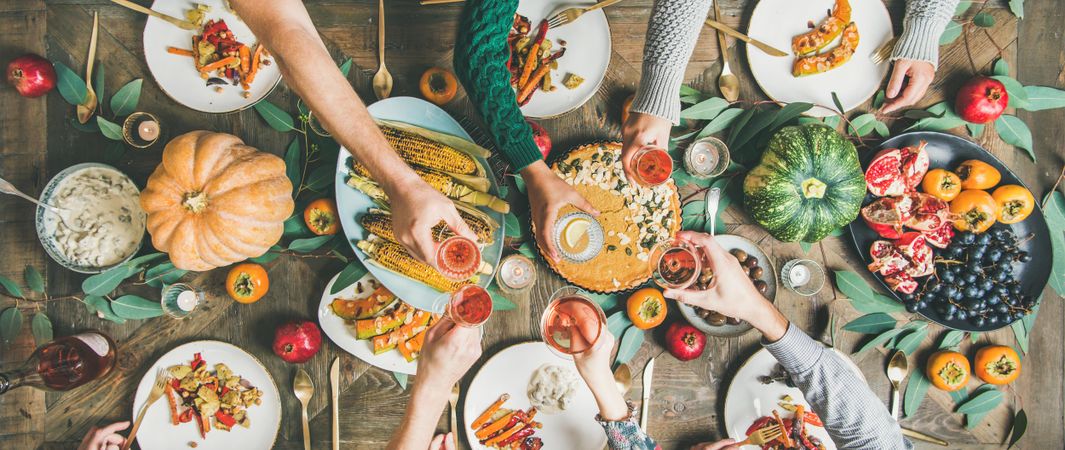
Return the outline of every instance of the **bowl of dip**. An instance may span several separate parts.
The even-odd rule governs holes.
[[[54,213],[38,206],[35,219],[37,234],[42,245],[50,257],[65,268],[81,273],[100,273],[130,260],[141,248],[145,232],[146,215],[140,206],[140,191],[129,177],[111,166],[97,163],[82,163],[67,168],[57,174],[47,184],[38,200],[66,211],[66,224]],[[76,231],[68,227],[67,222],[82,230]]]

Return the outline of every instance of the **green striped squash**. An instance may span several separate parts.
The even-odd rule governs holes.
[[[817,242],[834,230],[856,219],[866,192],[865,181],[854,145],[832,128],[817,124],[784,127],[772,136],[759,164],[749,172],[744,181],[745,207],[751,216],[778,240],[786,242]]]

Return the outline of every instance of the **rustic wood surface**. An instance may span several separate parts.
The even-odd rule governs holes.
[[[104,330],[119,342],[118,369],[102,381],[62,394],[19,389],[0,397],[0,449],[73,448],[90,427],[130,418],[134,388],[153,360],[178,344],[199,339],[217,339],[238,344],[265,363],[281,389],[284,414],[276,448],[301,448],[297,401],[290,393],[295,368],[272,356],[270,347],[274,326],[288,318],[313,318],[324,285],[341,266],[336,260],[285,256],[267,265],[273,281],[269,296],[254,305],[235,305],[221,290],[224,269],[188,277],[189,282],[209,289],[209,302],[190,320],[177,322],[165,317],[119,325],[97,319],[75,300],[18,304],[27,314],[41,307],[52,318],[57,337],[88,328]],[[145,17],[101,0],[8,0],[0,3],[0,63],[26,52],[40,53],[82,72],[93,11],[100,13],[98,64],[106,70],[108,95],[133,78],[146,79],[138,109],[160,115],[170,136],[196,128],[234,133],[262,150],[280,155],[292,137],[278,134],[251,111],[225,115],[202,114],[178,105],[159,90],[143,62],[142,33]],[[915,417],[905,418],[902,425],[946,438],[957,448],[1001,448],[1014,410],[1023,405],[1029,416],[1029,432],[1021,448],[1059,448],[1065,439],[1065,415],[1062,347],[1065,312],[1060,299],[1048,287],[1021,378],[1011,386],[1014,394],[972,431],[966,429],[949,396],[933,389]],[[7,86],[0,88],[0,175],[32,195],[40,192],[49,177],[71,164],[89,161],[109,162],[129,174],[141,187],[159,159],[159,148],[111,153],[103,136],[78,132],[69,123],[74,111],[55,93],[41,99],[23,99]],[[1005,57],[1022,83],[1065,86],[1064,10],[1053,1],[1028,2],[1026,18],[1018,21],[1000,3],[987,6],[999,22],[988,34],[974,33],[967,53],[963,38],[941,49],[940,71],[921,107],[946,99],[977,69],[985,71],[998,56]],[[755,333],[734,339],[710,339],[707,353],[696,362],[682,363],[666,354],[658,359],[648,431],[670,450],[722,437],[724,393],[731,375],[759,347]],[[306,365],[319,392],[311,402],[314,448],[328,447],[330,419],[326,397],[328,365],[336,356],[342,360],[341,433],[342,448],[382,449],[404,412],[408,394],[389,373],[372,367],[329,344]],[[614,52],[605,83],[593,100],[563,118],[543,121],[558,148],[619,136],[619,107],[638,81],[644,35],[651,0],[632,0],[608,9]],[[449,66],[460,5],[419,6],[415,0],[387,1],[389,66],[395,78],[394,96],[417,95],[416,79],[431,65]],[[306,5],[335,58],[353,57],[352,84],[364,99],[373,100],[370,80],[376,68],[376,0],[307,0]],[[50,262],[36,241],[30,204],[11,197],[0,198],[0,274],[19,280],[26,264],[43,269],[51,296],[78,292],[83,278]],[[1039,165],[986,131],[979,141],[1020,175],[1041,199],[1060,172],[1065,156],[1065,111],[1018,112],[1032,128]],[[497,314],[485,328],[485,356],[518,342],[538,338],[537,323],[549,295],[564,283],[541,264],[538,284],[529,292],[512,297],[518,308]],[[798,244],[778,243],[734,207],[726,214],[730,232],[758,241],[777,265],[801,255],[821,261],[830,269],[865,270],[853,249],[841,238],[827,238],[805,254]],[[787,316],[814,336],[821,336],[831,315],[841,324],[860,315],[836,290],[825,290],[814,299],[802,298],[781,289],[775,302]],[[704,29],[685,79],[697,87],[711,91],[720,65],[714,33]],[[853,355],[872,388],[887,402],[886,357],[883,351]],[[19,364],[35,347],[27,325],[15,343],[0,348],[0,365]],[[729,40],[744,99],[764,99],[751,79],[741,47]],[[742,29],[755,1],[723,0],[724,21]],[[636,375],[649,357],[663,353],[658,330],[630,363]],[[268,98],[293,112],[295,97],[283,84]],[[852,351],[865,337],[838,330],[835,346]],[[461,96],[446,108],[457,117],[472,117],[471,105]],[[1009,328],[980,336],[980,342],[1013,343]],[[899,33],[904,1],[888,0]],[[942,328],[934,325],[925,347],[937,341]],[[638,379],[627,397],[638,400],[642,388]],[[0,310],[15,304],[12,299],[0,297]],[[926,348],[917,352],[917,362],[929,353]],[[132,290],[158,296],[142,286]],[[447,429],[446,413],[437,428]]]

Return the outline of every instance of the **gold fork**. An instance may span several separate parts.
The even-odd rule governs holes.
[[[548,21],[549,28],[553,29],[574,22],[582,15],[588,12],[604,8],[619,2],[622,0],[604,0],[594,5],[587,7],[577,7],[569,8],[558,13],[551,17]]]
[[[449,399],[450,409],[450,432],[453,433],[453,437],[457,448],[458,433],[457,416],[457,403],[461,393],[459,385],[456,383],[453,387]]]
[[[888,60],[890,57],[897,39],[896,37],[893,37],[878,48],[870,58],[874,65],[878,65]]]
[[[751,434],[743,441],[733,444],[738,447],[745,445],[763,445],[768,442],[781,436],[782,432],[779,425],[775,425],[759,429]]]
[[[122,447],[122,450],[128,450],[132,444],[148,408],[162,396],[165,390],[165,386],[170,381],[170,376],[165,368],[161,368],[157,370],[155,383],[152,388],[146,402],[142,407],[126,440]]]

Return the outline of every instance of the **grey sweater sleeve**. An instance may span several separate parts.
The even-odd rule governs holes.
[[[912,444],[902,436],[900,426],[891,416],[882,402],[851,369],[840,355],[815,341],[794,325],[790,325],[785,335],[775,343],[762,343],[788,373],[814,411],[820,416],[828,433],[838,448],[879,450],[912,449]]]
[[[686,67],[696,43],[704,20],[711,5],[711,0],[655,0],[648,26],[642,66],[642,76],[630,111],[652,115],[669,120],[675,124],[679,123],[680,109],[679,92]]]
[[[953,16],[959,0],[908,0],[903,25],[903,32],[894,47],[891,59],[908,59],[928,62],[938,68],[938,59],[939,39]]]

